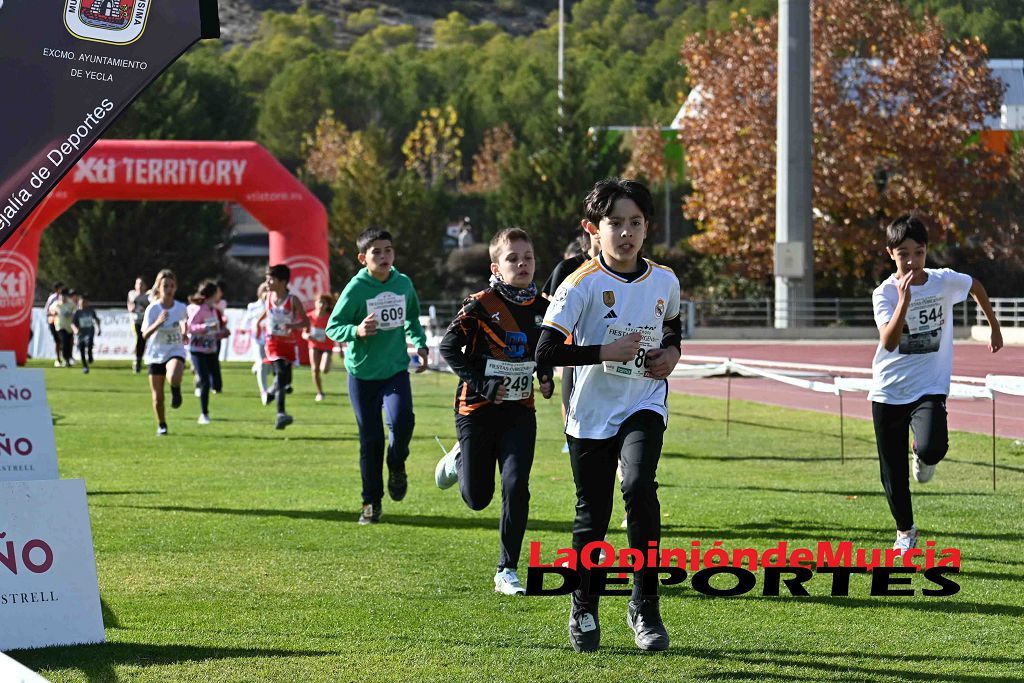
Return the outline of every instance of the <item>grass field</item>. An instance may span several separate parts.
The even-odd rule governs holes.
[[[626,597],[602,601],[602,649],[593,655],[574,654],[567,642],[567,597],[501,597],[492,592],[499,504],[474,514],[454,490],[438,491],[432,473],[440,452],[432,437],[453,441],[452,376],[431,373],[413,378],[417,424],[409,465],[410,493],[401,504],[385,499],[382,524],[358,527],[359,500],[358,438],[341,371],[328,376],[328,401],[315,405],[307,374],[298,372],[289,407],[296,423],[283,432],[273,430],[273,408],[260,406],[248,368],[227,366],[224,394],[211,397],[212,425],[197,426],[198,400],[187,395],[183,409],[170,413],[170,437],[156,438],[145,375],[132,375],[122,364],[100,363],[92,373],[46,368],[62,477],[86,479],[107,638],[107,644],[14,652],[12,656],[53,681],[680,681],[1023,681],[1021,646],[1024,636],[1024,451],[1007,441],[999,441],[999,490],[992,492],[988,437],[957,433],[933,483],[913,486],[921,535],[962,550],[961,592],[953,597],[870,598],[867,578],[854,576],[849,598],[830,598],[827,576],[809,582],[810,597],[761,597],[759,588],[739,598],[704,598],[687,585],[665,590],[661,609],[673,643],[667,654],[642,654],[625,623]],[[673,394],[670,425],[659,470],[664,547],[689,548],[691,541],[765,549],[785,540],[799,546],[846,539],[866,548],[892,545],[892,523],[881,490],[871,428],[867,422],[846,421],[846,464],[838,461],[838,420],[832,416],[733,402],[731,436],[725,437],[723,402]],[[546,553],[569,545],[575,497],[556,403],[541,405],[528,541],[541,541]],[[626,535],[614,525],[610,540],[620,546]],[[612,522],[622,519],[619,500]]]

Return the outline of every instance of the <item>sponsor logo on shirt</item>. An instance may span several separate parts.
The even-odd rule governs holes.
[[[506,332],[505,337],[506,344],[505,353],[509,359],[516,359],[523,358],[526,354],[527,334],[520,332]]]

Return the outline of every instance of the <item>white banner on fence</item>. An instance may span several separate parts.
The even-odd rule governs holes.
[[[106,360],[130,360],[134,358],[136,336],[132,319],[125,309],[96,309],[100,322],[100,334],[94,337],[94,358]],[[231,335],[221,343],[220,359],[228,361],[250,361],[258,358],[258,353],[252,341],[251,321],[245,321],[245,309],[227,309],[226,314]],[[55,346],[42,308],[34,308],[32,315],[32,333],[28,354],[34,358],[56,359]],[[73,353],[77,357],[78,351],[76,346]]]
[[[994,392],[1018,396],[1024,396],[1024,377],[1019,376],[999,375],[987,375],[985,382],[986,387]]]
[[[11,408],[31,408],[48,405],[45,384],[44,371],[40,369],[15,368],[15,369],[0,370],[0,410]]]
[[[49,683],[48,679],[46,679],[2,653],[0,653],[0,681],[5,681],[11,683]]]
[[[0,650],[5,650],[103,642],[105,637],[84,481],[80,479],[0,483],[0,592]]]
[[[16,481],[58,479],[59,475],[51,412],[44,404],[29,408],[14,410],[0,410],[0,481]]]

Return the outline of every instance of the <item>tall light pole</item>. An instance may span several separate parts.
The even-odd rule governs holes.
[[[813,228],[812,217],[811,58],[812,49],[810,0],[779,0],[778,43],[776,239],[775,250],[775,328],[786,328],[809,322],[813,295]]]
[[[562,105],[564,98],[564,0],[559,0],[558,7],[558,47],[557,66],[559,110],[559,117],[563,115]]]

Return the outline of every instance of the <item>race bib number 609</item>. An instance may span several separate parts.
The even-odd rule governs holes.
[[[389,292],[384,292],[373,298],[367,300],[367,314],[374,314],[378,324],[378,330],[388,330],[400,328],[404,326],[406,315],[406,296]]]

